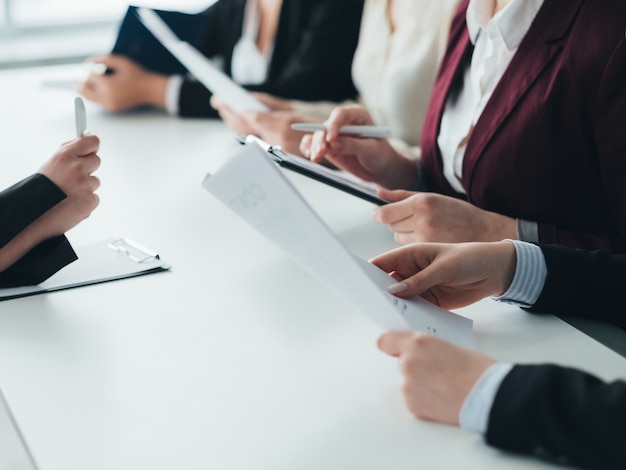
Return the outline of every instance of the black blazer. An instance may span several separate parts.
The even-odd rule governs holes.
[[[517,365],[505,378],[497,393],[490,415],[486,440],[491,445],[512,451],[533,454],[551,461],[573,464],[580,467],[599,469],[625,469],[626,463],[626,381],[604,383],[594,376],[578,370],[552,365]],[[626,284],[626,256],[573,250],[555,246],[542,246],[548,269],[548,276],[543,290],[532,310],[576,315],[594,319],[608,320],[622,327],[626,326],[623,295]]]
[[[44,175],[34,174],[0,193],[0,247],[5,245],[27,226],[64,199],[66,195]],[[7,287],[23,285],[31,285],[40,283],[77,258],[75,253],[65,236],[60,235],[47,240],[39,244],[9,268],[0,273],[0,287]]]
[[[363,0],[283,0],[273,53],[270,62],[266,81],[258,85],[244,86],[249,90],[266,92],[283,98],[310,101],[323,100],[340,101],[357,97],[357,92],[352,82],[351,73],[352,58],[357,44],[363,5]],[[226,74],[231,75],[231,61],[233,50],[241,35],[246,0],[219,0],[204,12],[207,18],[207,33],[199,49],[206,57],[222,59]],[[179,102],[179,113],[184,116],[201,116],[216,117],[217,113],[210,105],[211,94],[200,82],[185,80],[182,87]]]

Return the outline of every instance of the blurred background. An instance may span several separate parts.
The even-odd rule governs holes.
[[[91,55],[109,52],[114,43],[118,26],[129,4],[123,0],[0,0],[0,69],[38,65],[78,62]],[[215,0],[134,0],[132,4],[159,9],[196,12],[208,7]]]

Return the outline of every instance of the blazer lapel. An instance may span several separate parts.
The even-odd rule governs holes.
[[[468,142],[463,164],[463,179],[469,196],[473,172],[477,163],[483,155],[487,145],[505,123],[507,117],[521,100],[543,71],[563,47],[563,38],[566,34],[580,7],[584,0],[561,1],[546,0],[493,93],[476,125]]]

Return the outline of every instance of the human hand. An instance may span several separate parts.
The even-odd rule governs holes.
[[[32,235],[36,243],[64,233],[89,216],[99,203],[99,199],[95,192],[100,184],[99,179],[91,174],[100,166],[100,159],[97,154],[99,147],[99,138],[94,135],[85,135],[62,145],[53,156],[40,168],[39,172],[47,177],[63,191],[67,197],[31,224],[33,226]]]
[[[335,166],[349,172],[366,181],[371,181],[389,188],[408,188],[415,181],[417,174],[416,164],[396,151],[389,143],[388,139],[380,139],[353,137],[346,136],[339,133],[340,128],[345,125],[374,125],[373,121],[366,110],[361,105],[346,105],[334,109],[329,118],[325,123],[326,130],[317,132],[303,137],[300,146],[302,154],[315,162],[326,160]]]
[[[402,390],[407,408],[416,417],[420,419],[458,426],[460,413],[463,403],[482,374],[496,361],[477,352],[460,348],[436,337],[420,333],[385,333],[378,339],[378,348],[390,356],[398,358],[399,366],[404,379]]]
[[[403,244],[419,242],[431,242],[454,243],[478,241],[488,242],[506,239],[517,239],[517,224],[515,219],[478,208],[470,203],[459,199],[434,193],[426,193],[380,188],[378,194],[383,199],[391,203],[376,209],[371,216],[374,223],[387,224],[394,233],[396,242]]]
[[[251,134],[256,135],[252,126],[248,123],[243,115],[235,112],[222,100],[215,95],[213,95],[210,102],[211,106],[218,111],[218,113],[223,122],[234,132],[243,136]]]
[[[490,295],[501,295],[508,289],[514,277],[517,261],[515,247],[511,242],[499,242],[495,243],[478,243],[444,244],[427,243],[408,245],[380,255],[372,259],[371,263],[393,276],[398,283],[389,287],[390,292],[399,297],[408,298],[419,295],[425,299],[445,309],[452,309],[466,306]]]
[[[313,118],[303,114],[290,111],[274,111],[269,113],[251,112],[242,113],[242,117],[252,130],[254,135],[256,135],[272,145],[277,145],[287,152],[293,154],[302,156],[300,149],[300,144],[302,133],[291,129],[291,125],[295,123],[306,122],[318,122]]]
[[[92,63],[101,64],[114,72],[110,74],[91,73],[85,82],[79,85],[78,92],[87,99],[98,103],[109,111],[116,112],[143,105],[149,105],[165,108],[165,99],[168,77],[147,71],[131,60],[123,56],[112,54],[91,59]]]
[[[252,96],[254,97],[265,105],[269,108],[274,111],[291,111],[292,107],[291,100],[280,98],[266,93],[254,92],[253,91]]]

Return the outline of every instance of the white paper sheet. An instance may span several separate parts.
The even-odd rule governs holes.
[[[380,327],[389,331],[416,330],[430,333],[464,347],[473,348],[473,322],[469,319],[440,308],[420,298],[403,300],[389,294],[386,288],[395,281],[387,274],[369,263],[353,256],[313,210],[281,172],[265,155],[263,149],[255,143],[245,147],[235,155],[214,175],[208,175],[203,182],[204,188],[211,193],[290,255],[322,282],[352,303]]]
[[[37,465],[19,429],[3,393],[0,389],[0,469],[5,470],[37,470]]]
[[[161,18],[152,10],[138,7],[137,11],[141,21],[168,50],[209,90],[225,102],[234,112],[239,113],[247,111],[267,112],[271,110],[256,99],[246,90],[233,81],[213,64],[211,60],[206,57],[190,44],[180,40]]]

